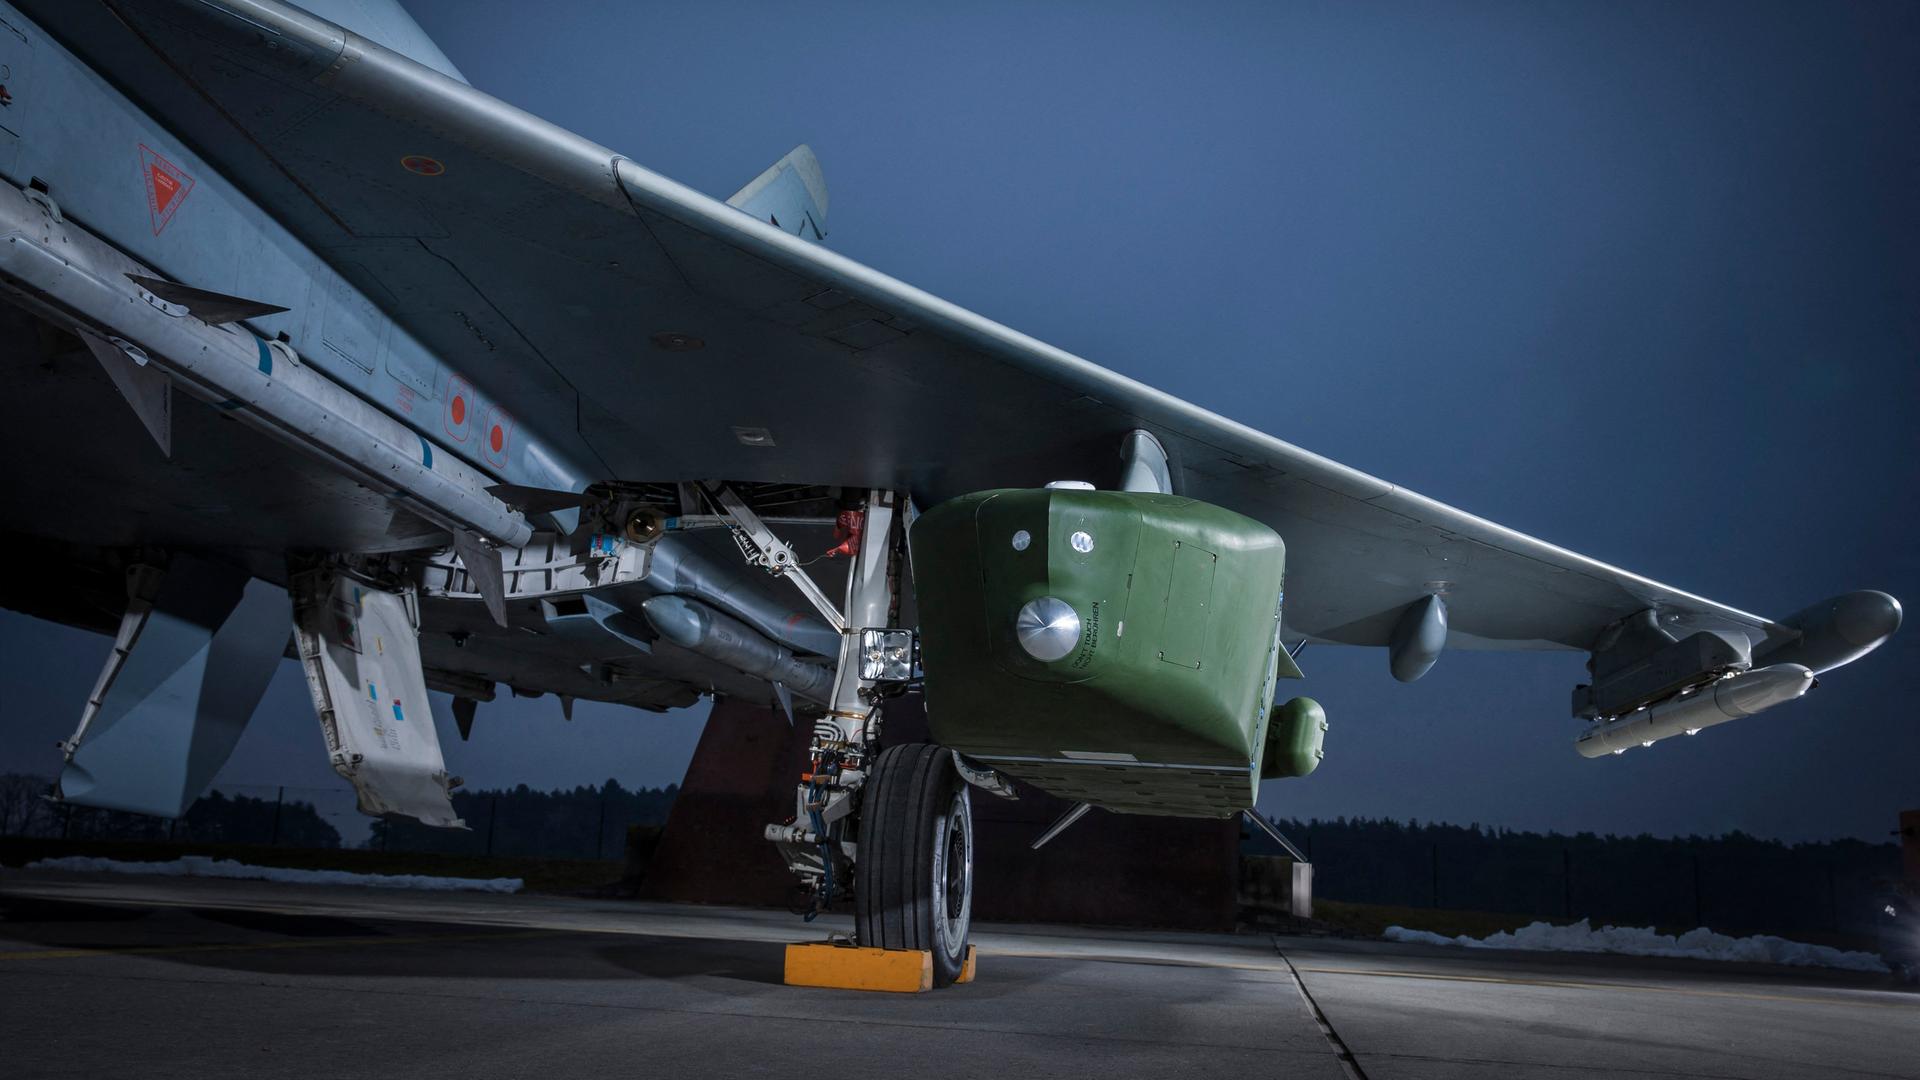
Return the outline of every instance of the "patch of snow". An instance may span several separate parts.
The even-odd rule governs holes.
[[[40,859],[25,868],[38,869],[275,881],[295,884],[348,885],[421,890],[515,893],[523,889],[524,881],[518,878],[475,879],[418,875],[391,875],[259,866],[201,856],[186,856],[166,862],[143,862],[79,856]]]
[[[1538,921],[1512,932],[1498,932],[1480,940],[1463,935],[1452,937],[1390,925],[1382,936],[1391,941],[1485,949],[1603,953],[1637,956],[1672,957],[1796,966],[1818,966],[1870,972],[1887,972],[1889,967],[1875,954],[1796,942],[1766,934],[1737,938],[1699,927],[1677,936],[1658,934],[1654,929],[1606,926],[1595,929],[1586,919],[1564,927]]]

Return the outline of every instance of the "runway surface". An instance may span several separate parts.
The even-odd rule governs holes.
[[[847,1077],[1493,1077],[1920,1077],[1920,997],[1878,976],[1742,965],[1551,954],[1517,954],[1312,938],[990,926],[976,932],[981,967],[977,983],[925,995],[890,995],[784,987],[781,944],[848,928],[827,918],[808,926],[777,912],[549,897],[454,894],[0,870],[0,1071],[9,1077],[572,1077],[593,1075]]]

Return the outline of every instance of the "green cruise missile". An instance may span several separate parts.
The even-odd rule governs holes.
[[[991,490],[951,499],[921,517],[910,532],[931,729],[938,742],[1057,795],[1122,812],[1190,816],[1227,816],[1254,805],[1278,677],[1300,677],[1280,642],[1286,547],[1276,531],[1245,516],[1188,498],[1162,494],[1058,488]],[[1290,722],[1280,775],[1303,775],[1318,759],[1324,718],[1316,706]]]

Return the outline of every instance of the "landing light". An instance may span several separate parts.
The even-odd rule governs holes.
[[[876,628],[863,630],[861,636],[861,679],[869,681],[892,682],[906,682],[912,680],[914,664],[914,634],[912,630]]]

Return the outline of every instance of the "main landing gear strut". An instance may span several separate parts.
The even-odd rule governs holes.
[[[778,576],[787,576],[843,636],[828,709],[815,725],[791,823],[767,825],[766,833],[810,893],[810,916],[852,893],[856,943],[865,947],[930,953],[933,986],[946,986],[962,976],[968,955],[974,852],[969,787],[949,750],[926,742],[879,748],[882,702],[889,689],[906,681],[912,661],[910,635],[896,629],[904,558],[905,496],[884,489],[866,492],[854,540],[843,545],[853,559],[843,604],[836,609],[805,573],[791,549],[728,487],[705,484],[705,494],[722,510],[748,559]]]

